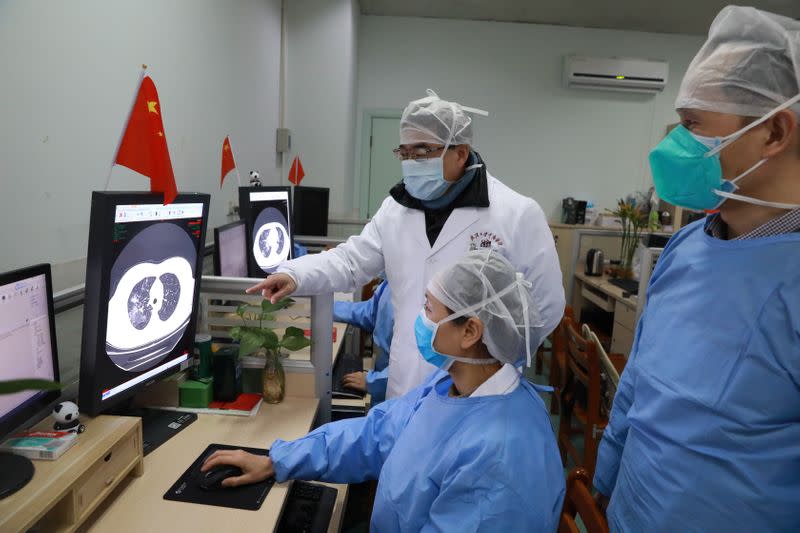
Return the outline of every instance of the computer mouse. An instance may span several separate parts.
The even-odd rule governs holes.
[[[212,491],[218,490],[226,488],[221,485],[222,481],[230,477],[237,477],[242,475],[243,473],[241,469],[232,465],[222,465],[215,467],[204,473],[201,472],[199,476],[199,485],[201,489]]]

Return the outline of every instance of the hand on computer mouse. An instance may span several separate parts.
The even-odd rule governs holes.
[[[242,450],[216,450],[204,463],[201,468],[201,472],[205,473],[215,467],[222,465],[230,465],[235,466],[241,469],[243,473],[242,475],[225,479],[221,482],[221,486],[226,488],[255,483],[259,482],[274,476],[274,470],[272,462],[269,457],[247,453]]]
[[[229,487],[223,486],[224,481],[229,478],[242,476],[243,472],[240,468],[230,465],[221,465],[211,469],[204,473],[201,472],[197,481],[200,488],[207,491],[214,491]]]

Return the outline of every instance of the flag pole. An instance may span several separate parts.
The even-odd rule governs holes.
[[[104,191],[109,189],[113,168],[115,164],[121,144],[123,138],[127,128],[143,79],[146,73],[147,68],[147,64],[142,64],[142,66],[138,80],[133,95],[124,126],[120,134],[109,170],[109,171]]]
[[[234,167],[236,171],[237,177],[237,182],[239,187],[241,187],[242,186],[241,179],[238,168],[238,164],[235,163],[235,155],[233,150],[231,137],[232,136],[228,135],[228,139],[232,155],[232,157],[234,161]]]

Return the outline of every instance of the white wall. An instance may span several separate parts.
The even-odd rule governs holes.
[[[426,88],[434,88],[442,98],[490,111],[490,118],[476,118],[476,149],[482,154],[491,172],[510,186],[536,199],[553,220],[560,216],[560,198],[570,196],[592,200],[601,207],[612,207],[618,198],[632,191],[649,188],[651,180],[646,162],[647,151],[662,138],[667,124],[678,121],[672,107],[683,72],[703,41],[700,37],[522,24],[388,17],[362,16],[359,35],[358,136],[364,109],[402,109],[409,100],[424,97]],[[670,64],[670,81],[666,91],[654,97],[608,92],[569,90],[562,85],[562,57],[571,54],[638,57],[665,60]],[[361,147],[357,147],[355,161],[359,160]]]
[[[225,223],[229,200],[236,199],[236,176],[229,177],[221,194],[219,188],[221,140],[230,133],[243,179],[249,169],[259,168],[268,183],[279,183],[274,146],[278,117],[278,81],[280,38],[280,0],[240,0],[232,3],[213,0],[132,0],[111,2],[102,0],[61,1],[0,0],[0,191],[3,230],[0,235],[0,271],[40,261],[58,263],[86,256],[90,192],[104,187],[115,148],[130,105],[140,64],[146,63],[158,89],[163,112],[163,118],[178,189],[212,193],[210,227]],[[149,182],[124,168],[113,171],[111,190],[149,190]]]
[[[330,217],[349,216],[354,206],[352,200],[354,195],[355,103],[357,76],[357,46],[359,11],[357,0],[290,0],[286,2],[287,11],[286,125],[292,132],[292,149],[284,164],[284,184],[287,178],[291,162],[295,155],[300,156],[306,175],[302,185],[330,187]]]

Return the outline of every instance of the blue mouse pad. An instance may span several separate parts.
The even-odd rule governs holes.
[[[254,484],[241,486],[233,488],[221,488],[217,490],[207,490],[200,487],[200,483],[203,477],[200,469],[204,461],[217,450],[236,450],[240,449],[253,454],[267,456],[269,455],[269,450],[217,444],[211,444],[206,449],[191,465],[163,497],[168,500],[249,510],[259,510],[274,482],[273,478]]]

